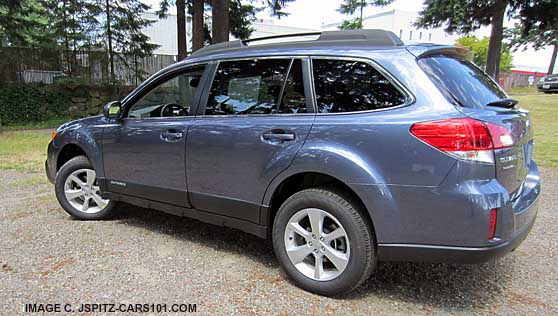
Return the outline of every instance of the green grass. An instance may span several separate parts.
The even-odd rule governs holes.
[[[506,92],[511,95],[531,94],[533,94],[538,95],[536,94],[544,95],[544,93],[537,90],[536,86],[532,86],[530,87],[518,87],[510,89],[511,90]]]
[[[48,143],[50,140],[50,135],[49,131],[41,130],[27,130],[23,131],[6,131],[0,132],[0,170],[15,169],[25,171],[42,171],[46,157],[46,151]]]
[[[7,130],[20,130],[37,129],[56,128],[63,124],[64,123],[69,121],[72,119],[66,118],[56,118],[48,120],[37,122],[22,123],[13,125],[3,126]]]
[[[512,95],[512,97],[520,101],[521,107],[530,111],[530,116],[533,124],[535,145],[534,154],[534,158],[540,166],[558,168],[558,94],[541,94],[534,95]]]
[[[535,158],[540,166],[558,168],[558,94],[547,95],[545,94],[537,94],[535,95],[512,95],[512,97],[518,99],[522,107],[530,110],[535,136]],[[27,171],[42,171],[44,167],[43,165],[46,158],[46,151],[47,145],[50,140],[50,132],[43,130],[8,130],[0,133],[0,170],[13,169]],[[46,122],[43,126],[47,126]]]

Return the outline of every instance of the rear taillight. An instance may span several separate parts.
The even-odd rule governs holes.
[[[411,128],[411,133],[419,139],[441,151],[460,159],[490,163],[494,163],[494,156],[493,149],[505,148],[512,145],[513,142],[510,133],[506,127],[486,122],[479,121],[471,118],[456,118],[452,119],[424,122],[414,124]]]
[[[489,224],[489,228],[488,239],[494,239],[496,230],[497,220],[497,210],[495,209],[491,209],[490,212]]]

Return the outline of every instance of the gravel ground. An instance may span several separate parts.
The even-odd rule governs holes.
[[[123,205],[119,216],[112,221],[86,222],[72,220],[57,204],[52,187],[41,173],[28,173],[0,170],[0,315],[24,314],[24,303],[125,303],[195,303],[199,315],[445,315],[558,315],[558,246],[557,241],[558,169],[546,169],[542,171],[544,184],[539,215],[531,234],[518,250],[500,260],[480,265],[419,264],[415,263],[380,263],[374,276],[355,292],[342,299],[325,298],[302,291],[287,281],[274,257],[270,244],[248,234],[154,211]]]

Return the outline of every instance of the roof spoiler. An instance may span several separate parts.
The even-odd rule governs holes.
[[[435,55],[446,55],[453,56],[461,58],[468,60],[472,60],[473,56],[472,52],[468,48],[459,46],[450,46],[428,45],[419,45],[415,46],[408,46],[407,49],[414,55],[419,59],[422,58]]]

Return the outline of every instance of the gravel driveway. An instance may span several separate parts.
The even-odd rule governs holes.
[[[558,206],[558,169],[544,169],[540,212],[532,232],[519,249],[501,260],[480,265],[421,264],[411,263],[381,263],[373,277],[354,293],[343,299],[325,298],[302,291],[289,283],[281,273],[270,244],[248,234],[154,211],[123,205],[119,217],[111,221],[89,222],[74,221],[58,206],[51,186],[42,174],[0,170],[0,315],[24,314],[25,303],[124,303],[183,303],[196,304],[196,314],[201,315],[434,315],[558,315],[558,221],[556,217]]]

